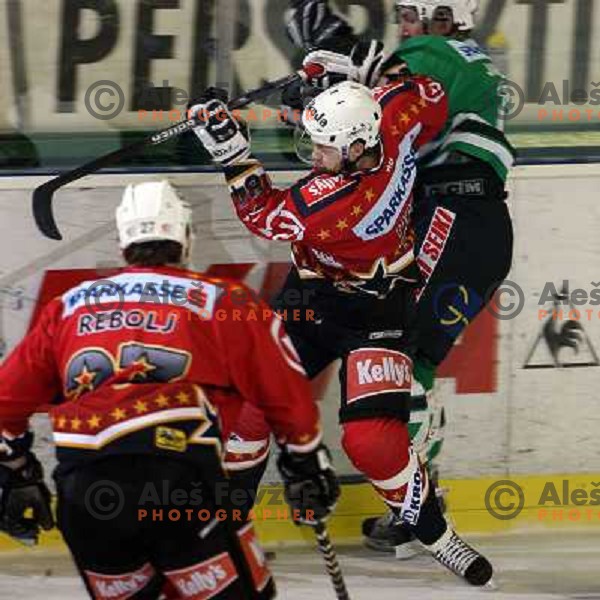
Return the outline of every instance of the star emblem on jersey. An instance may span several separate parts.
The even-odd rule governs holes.
[[[119,421],[125,419],[127,416],[126,411],[122,409],[117,407],[110,413],[112,417],[113,417],[115,421]]]
[[[347,219],[339,219],[336,225],[336,228],[341,231],[342,231],[347,228],[348,228],[348,224],[346,220]]]
[[[87,423],[90,429],[96,429],[100,426],[101,422],[100,416],[99,418],[98,415],[94,415],[89,419],[88,419]]]
[[[142,414],[148,411],[148,408],[147,403],[140,400],[138,400],[134,405],[135,410],[138,414]]]
[[[359,214],[361,214],[363,210],[361,206],[359,205],[357,205],[353,207],[352,211],[352,215],[356,217],[361,215]]]
[[[154,401],[157,406],[161,408],[164,408],[169,406],[169,398],[161,393]]]
[[[147,354],[142,354],[139,358],[134,361],[129,368],[132,372],[129,377],[130,381],[143,379],[147,379],[150,372],[156,369],[156,366],[150,363]]]
[[[322,229],[318,234],[318,236],[322,241],[330,237],[331,234],[330,234],[329,230]]]
[[[190,404],[191,400],[190,396],[186,393],[185,392],[181,392],[177,394],[176,399],[180,402],[178,403],[182,405],[186,405]]]
[[[373,295],[379,298],[383,298],[393,289],[395,284],[400,280],[406,281],[407,279],[403,277],[398,273],[388,273],[381,259],[372,273],[371,277],[357,280],[345,281],[344,285],[364,293]]]
[[[94,380],[96,379],[98,372],[90,369],[85,361],[84,361],[81,372],[77,375],[73,377],[73,381],[77,384],[77,388],[73,392],[74,397],[78,397],[86,391],[90,391],[94,389]]]

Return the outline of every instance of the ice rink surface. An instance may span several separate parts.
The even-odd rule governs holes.
[[[510,600],[600,600],[600,532],[555,533],[498,535],[468,538],[489,557],[496,569],[495,590],[471,588],[439,566],[428,556],[422,555],[407,561],[396,561],[385,555],[375,554],[356,545],[338,548],[351,599],[356,600]],[[0,599],[83,600],[88,597],[75,574],[68,555],[36,550],[25,552],[0,554]],[[280,598],[288,600],[336,600],[316,549],[278,549],[272,566],[276,576]]]

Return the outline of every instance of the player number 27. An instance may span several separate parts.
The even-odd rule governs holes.
[[[94,347],[81,350],[72,356],[68,363],[66,371],[67,394],[79,394],[95,389],[110,378],[114,378],[113,383],[119,384],[128,383],[166,383],[182,378],[188,371],[191,360],[191,353],[184,351],[162,346],[156,346],[132,342],[120,346],[116,357],[102,348]]]

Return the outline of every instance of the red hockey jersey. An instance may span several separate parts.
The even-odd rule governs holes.
[[[227,167],[226,174],[238,216],[251,232],[268,239],[291,241],[293,258],[301,276],[327,278],[335,281],[337,286],[347,290],[359,288],[366,292],[379,293],[381,280],[387,280],[388,284],[413,262],[413,238],[410,220],[412,205],[412,190],[416,175],[416,152],[419,147],[430,141],[442,130],[447,118],[447,100],[441,85],[427,78],[417,78],[406,84],[399,83],[374,90],[374,95],[382,107],[381,141],[382,145],[381,160],[375,168],[348,174],[333,175],[312,173],[287,189],[274,189],[261,164],[257,162]],[[378,286],[371,285],[377,279]]]
[[[208,444],[218,445],[234,425],[243,401],[258,405],[281,443],[306,446],[316,444],[319,437],[318,412],[298,357],[284,330],[282,321],[245,286],[212,279],[183,269],[167,268],[128,268],[108,280],[85,282],[51,301],[44,309],[36,325],[0,367],[0,427],[15,436],[26,428],[28,417],[42,405],[53,403],[50,413],[59,460],[106,452],[182,452]]]

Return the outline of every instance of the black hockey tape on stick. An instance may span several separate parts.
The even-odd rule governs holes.
[[[338,600],[351,600],[347,590],[336,552],[332,545],[325,523],[320,521],[312,527],[314,529],[318,547],[324,559],[325,566],[334,588]]]
[[[32,205],[34,218],[38,228],[44,236],[56,240],[61,240],[62,236],[58,228],[53,212],[52,201],[54,193],[60,188],[70,183],[95,172],[102,168],[118,162],[135,154],[147,146],[158,145],[175,138],[191,130],[200,123],[195,119],[186,119],[153,134],[136,143],[124,147],[95,159],[47,181],[33,190]],[[252,90],[237,98],[230,101],[227,106],[232,110],[241,108],[255,101],[266,97],[276,90],[282,89],[301,79],[319,76],[324,69],[319,65],[310,65],[309,68],[266,83],[260,87]]]

